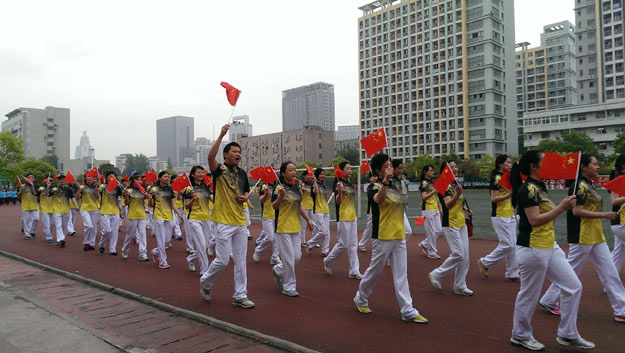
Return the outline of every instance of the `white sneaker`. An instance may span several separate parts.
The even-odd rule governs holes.
[[[189,270],[192,272],[195,272],[196,269],[194,264],[192,263],[188,263]]]
[[[575,348],[587,350],[593,349],[595,348],[595,344],[589,341],[587,341],[580,336],[579,338],[575,339],[569,339],[557,336],[556,339],[557,343],[564,346],[574,346]]]
[[[207,252],[209,256],[214,256],[214,248],[210,246],[207,248]]]
[[[277,259],[279,260],[272,260],[270,261],[270,265],[276,265],[281,263],[281,260]]]
[[[202,287],[200,287],[200,293],[202,298],[206,301],[210,301],[211,299],[211,290],[209,289],[205,289]]]
[[[428,275],[428,276],[433,287],[438,290],[442,290],[442,287],[440,281],[437,279],[436,278],[432,272],[431,271]]]
[[[461,290],[454,290],[454,294],[466,296],[471,296],[475,293],[473,291],[467,288],[465,288]]]
[[[235,307],[241,307],[246,309],[250,309],[255,307],[255,303],[250,300],[247,298],[242,298],[244,299],[234,300],[232,305]]]
[[[362,279],[362,275],[359,273],[355,275],[349,275],[350,280],[351,279],[355,279],[360,280]]]
[[[327,265],[324,262],[324,269],[327,275],[332,275],[332,271],[331,267]]]
[[[121,257],[124,259],[128,259],[128,252],[126,252],[122,251],[121,253]]]
[[[258,262],[260,259],[259,255],[257,254],[259,253],[254,252],[252,257],[253,259],[253,261]]]
[[[143,262],[148,261],[149,261],[148,257],[145,255],[143,255],[139,257],[138,260],[139,261]]]
[[[527,340],[521,340],[514,337],[513,336],[510,340],[511,344],[518,346],[521,346],[530,350],[535,351],[543,350],[545,347],[543,344],[532,338]]]

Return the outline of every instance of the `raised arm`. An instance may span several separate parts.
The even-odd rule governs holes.
[[[226,135],[230,127],[231,126],[227,124],[222,127],[219,136],[212,146],[209,152],[208,158],[209,167],[212,173],[218,168],[218,163],[216,158],[219,152],[220,145],[224,136]]]

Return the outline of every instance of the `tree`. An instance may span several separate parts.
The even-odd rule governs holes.
[[[53,176],[57,174],[57,169],[45,162],[31,158],[14,164],[7,169],[6,176],[11,182],[16,185],[17,177],[23,177],[29,174],[33,174],[35,178],[35,183],[39,183],[49,176]]]
[[[49,164],[55,168],[58,168],[58,157],[55,155],[47,155],[43,157],[40,160]]]
[[[101,164],[98,168],[100,174],[106,175],[108,171],[113,171],[117,176],[121,175],[121,174],[120,170],[113,165],[109,163],[103,163],[105,164]]]
[[[414,177],[419,178],[422,168],[427,165],[432,165],[437,172],[438,173],[439,168],[440,164],[440,160],[434,158],[428,154],[419,156],[411,162],[405,163],[404,168],[407,174]]]
[[[342,156],[343,157],[353,165],[359,165],[359,153],[357,149],[353,147],[349,146],[346,146],[346,147],[342,149],[338,152],[338,156]]]
[[[24,160],[24,157],[22,147],[22,140],[14,136],[11,132],[7,131],[0,133],[0,174],[8,167],[16,163],[18,163]]]
[[[571,131],[564,131],[561,137],[554,139],[544,139],[539,142],[537,149],[544,152],[567,153],[572,153],[580,151],[592,154],[602,159],[604,158],[599,154],[597,149],[594,145],[592,138],[585,134],[573,130]]]
[[[485,154],[483,158],[475,163],[477,167],[478,171],[478,176],[482,178],[487,178],[494,168],[495,164],[495,159],[491,156],[489,154]]]
[[[149,162],[147,157],[143,154],[135,154],[134,156],[131,154],[126,154],[126,160],[124,172],[124,175],[129,175],[134,169],[138,173],[143,174],[148,170],[149,166]]]
[[[616,154],[620,154],[625,153],[625,132],[620,132],[616,137],[613,144],[614,145],[614,149]]]
[[[476,163],[470,160],[464,160],[459,163],[459,169],[460,175],[464,177],[465,180],[470,181],[479,180],[478,173],[478,168]]]

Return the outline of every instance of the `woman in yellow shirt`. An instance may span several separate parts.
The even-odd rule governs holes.
[[[301,185],[296,178],[296,167],[294,163],[289,161],[282,163],[280,169],[280,185],[274,189],[272,199],[272,206],[275,211],[276,240],[280,251],[282,262],[274,266],[272,270],[276,284],[282,288],[282,294],[293,297],[300,296],[296,289],[295,265],[299,262],[301,256],[301,242],[300,233],[301,231],[300,216],[306,220],[309,229],[312,230],[313,226],[311,221],[301,204]]]
[[[442,226],[441,219],[442,209],[438,197],[438,193],[433,186],[433,179],[435,175],[435,168],[431,165],[427,165],[422,168],[420,176],[421,184],[420,189],[422,200],[422,216],[426,216],[424,227],[426,231],[426,238],[418,244],[424,254],[431,259],[440,259],[437,248],[437,240],[442,232]]]
[[[32,237],[35,237],[35,231],[37,227],[39,219],[39,207],[37,203],[37,193],[34,186],[34,175],[29,173],[24,179],[24,181],[20,186],[17,196],[20,200],[22,220],[22,226],[25,234],[24,239],[28,240]]]
[[[39,198],[41,219],[43,224],[43,233],[47,243],[52,243],[52,238],[51,229],[55,228],[53,213],[53,197],[48,194],[48,190],[50,183],[51,185],[50,176],[44,180],[46,187],[39,187],[38,192]]]
[[[147,219],[145,207],[145,200],[150,200],[152,196],[148,193],[142,193],[135,183],[140,183],[141,175],[136,172],[129,180],[128,188],[123,193],[125,202],[128,207],[126,233],[123,245],[121,251],[122,258],[127,260],[131,244],[135,238],[138,245],[138,261],[148,261],[147,252],[146,233]]]
[[[271,246],[272,250],[272,255],[269,263],[273,265],[280,263],[279,251],[275,235],[275,211],[272,205],[272,195],[274,188],[275,190],[276,182],[268,184],[263,184],[261,188],[260,195],[262,226],[262,231],[257,239],[260,239],[253,253],[253,260],[257,263],[260,259],[260,254],[266,250]]]
[[[207,245],[209,241],[210,233],[210,227],[209,222],[211,217],[210,212],[209,205],[211,193],[210,187],[204,183],[204,169],[200,166],[193,166],[190,172],[190,181],[192,186],[187,188],[181,193],[184,198],[184,209],[188,211],[183,216],[187,225],[185,228],[187,240],[191,239],[194,244],[192,246],[194,250],[186,259],[190,271],[195,271],[195,260],[198,260],[200,267],[200,273],[205,273],[209,267],[209,262],[207,254]]]
[[[306,251],[310,255],[313,247],[321,245],[321,252],[323,257],[327,256],[329,252],[330,236],[330,231],[329,226],[330,220],[328,203],[323,185],[325,177],[325,171],[321,168],[317,168],[314,175],[317,182],[316,192],[314,189],[312,194],[313,204],[313,215],[312,220],[314,227],[311,238],[307,243]]]
[[[100,185],[98,179],[84,175],[85,185],[79,186],[76,198],[80,205],[79,209],[83,223],[84,234],[83,237],[83,250],[88,251],[95,250],[95,242],[98,224],[100,217],[100,204],[101,200],[100,191]]]
[[[161,171],[158,176],[157,185],[151,188],[152,199],[150,201],[150,206],[154,208],[153,221],[153,227],[157,243],[157,247],[151,250],[154,262],[158,264],[160,269],[169,269],[170,265],[167,262],[167,256],[165,247],[167,243],[171,238],[173,226],[173,213],[177,214],[178,217],[182,217],[175,205],[173,200],[174,196],[174,190],[169,186],[170,177],[168,171]]]
[[[312,195],[314,192],[318,192],[318,188],[314,174],[309,174],[307,169],[302,174],[303,179],[302,188],[302,204],[306,212],[311,220],[313,216],[313,202]],[[301,234],[301,243],[302,247],[306,246],[306,236],[307,232],[306,225],[303,218],[301,220],[302,225]]]

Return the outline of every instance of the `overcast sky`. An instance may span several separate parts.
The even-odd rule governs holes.
[[[219,81],[228,81],[243,91],[234,115],[249,114],[256,135],[281,130],[281,90],[321,81],[335,84],[336,125],[358,124],[357,19],[361,14],[358,7],[368,2],[351,0],[281,1],[240,0],[236,1],[64,1],[22,1],[0,0],[0,13],[4,14],[0,26],[0,121],[5,120],[4,115],[18,107],[42,108],[46,106],[71,108],[71,157],[83,131],[87,131],[98,158],[114,160],[114,156],[123,153],[142,153],[151,156],[156,154],[156,119],[177,115],[195,117],[195,137],[213,137],[213,125],[218,130],[227,120],[231,110]],[[516,42],[528,41],[537,46],[543,25],[564,20],[574,21],[573,0],[516,0]]]

